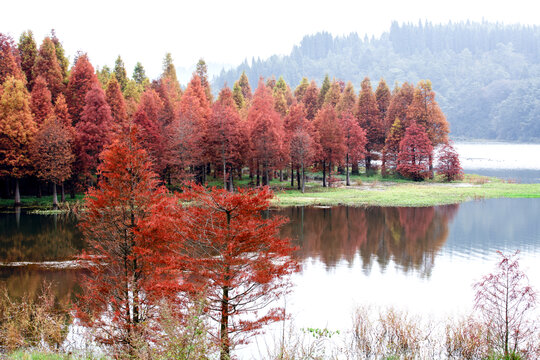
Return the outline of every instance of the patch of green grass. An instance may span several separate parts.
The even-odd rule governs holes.
[[[109,358],[103,357],[97,357],[93,355],[82,355],[66,354],[54,353],[39,351],[19,350],[7,356],[7,360],[72,360],[105,360]]]
[[[40,198],[33,196],[21,196],[22,207],[27,208],[33,208],[45,210],[48,209],[52,209],[52,205],[53,203],[52,199],[52,195],[48,196],[43,196]],[[0,208],[14,208],[14,199],[10,199],[0,198]],[[70,204],[82,201],[84,197],[84,194],[77,194],[73,200],[68,194],[66,197],[66,202]],[[59,203],[60,201],[60,197],[58,197]],[[60,206],[62,208],[61,203]]]
[[[324,188],[320,185],[311,187],[303,194],[297,190],[293,190],[277,192],[274,204],[278,206],[342,205],[359,206],[429,206],[458,203],[477,199],[500,198],[504,197],[511,198],[540,198],[540,184],[513,184],[500,181],[488,181],[484,183],[469,183],[465,182],[440,183],[434,182],[402,182],[389,185],[382,183],[373,182],[354,187]]]

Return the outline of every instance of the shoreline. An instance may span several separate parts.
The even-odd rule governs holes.
[[[273,180],[270,185],[274,192],[275,196],[271,203],[271,207],[284,208],[294,206],[375,206],[420,207],[455,204],[473,200],[500,198],[540,198],[540,183],[522,184],[508,182],[498,178],[465,173],[464,180],[449,182],[443,182],[436,180],[430,180],[418,182],[396,178],[382,178],[378,175],[370,177],[363,176],[351,176],[351,186],[345,186],[343,180],[340,175],[333,187],[322,187],[320,180],[306,182],[306,189],[305,193],[290,187],[290,183]],[[75,199],[69,199],[56,210],[52,210],[52,201],[48,201],[46,196],[42,198],[28,197],[23,198],[23,205],[19,208],[27,213],[42,215],[67,214],[76,208],[80,209],[84,202],[84,195],[78,194]],[[0,203],[0,213],[15,213],[11,199],[3,199]],[[246,179],[236,186],[248,186]],[[210,182],[209,186],[221,186],[218,182]]]

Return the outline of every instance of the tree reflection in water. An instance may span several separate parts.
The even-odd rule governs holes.
[[[373,261],[377,261],[383,271],[392,260],[405,272],[416,271],[423,276],[429,277],[433,268],[435,257],[446,241],[448,234],[448,225],[458,211],[459,204],[445,206],[408,208],[404,207],[345,207],[321,208],[297,207],[280,210],[280,214],[287,216],[292,220],[283,228],[283,235],[293,238],[300,248],[296,254],[300,259],[320,259],[329,269],[335,267],[337,263],[344,260],[351,266],[357,254],[362,260],[362,266],[366,274],[370,272]]]

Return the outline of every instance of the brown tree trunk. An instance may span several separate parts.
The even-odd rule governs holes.
[[[350,186],[349,168],[349,155],[347,152],[346,159],[346,165],[345,163],[346,171],[346,186]]]
[[[62,182],[61,187],[61,202],[65,202],[66,201],[65,199],[65,195],[64,182]]]
[[[305,177],[304,166],[302,162],[302,188],[301,190],[303,194],[305,191]]]
[[[323,173],[323,187],[324,187],[328,186],[326,184],[326,163],[324,159],[322,165]]]
[[[294,167],[292,163],[291,164],[291,187],[294,188]]]

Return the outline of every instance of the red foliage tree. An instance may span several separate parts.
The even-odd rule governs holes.
[[[397,118],[404,120],[406,120],[407,110],[413,99],[414,93],[414,86],[406,82],[400,87],[396,86],[394,90],[386,113],[384,127],[387,134],[390,130],[396,119]]]
[[[292,162],[299,165],[301,173],[301,182],[299,185],[303,194],[305,191],[305,167],[312,162],[315,157],[317,147],[313,137],[313,132],[301,127],[297,127],[292,133],[289,144],[290,154]],[[291,179],[294,178],[291,172]],[[309,122],[308,125],[312,125]]]
[[[37,176],[42,179],[53,183],[53,207],[57,209],[58,203],[56,185],[61,184],[71,176],[71,169],[74,158],[72,147],[73,138],[70,129],[66,128],[63,122],[55,116],[51,116],[42,124],[31,146],[31,153]]]
[[[86,95],[94,85],[98,83],[98,81],[93,67],[89,61],[88,57],[85,53],[79,56],[75,65],[71,70],[66,91],[66,100],[71,118],[74,126],[80,121],[85,104]]]
[[[249,148],[247,134],[242,131],[243,129],[239,115],[230,89],[226,86],[220,92],[218,101],[213,106],[212,114],[209,118],[206,137],[209,148],[209,155],[212,162],[216,165],[216,169],[220,167],[223,172],[224,188],[233,191],[233,171],[244,164],[245,155]]]
[[[3,89],[0,98],[0,177],[12,177],[16,179],[15,200],[15,205],[20,205],[19,179],[32,173],[32,166],[29,149],[35,135],[37,128],[32,116],[29,105],[29,96],[26,88],[22,80],[18,80],[10,76],[3,84]]]
[[[357,100],[354,88],[351,82],[348,82],[344,90],[341,95],[341,97],[336,107],[336,111],[338,112],[338,116],[345,112],[354,113],[355,109],[354,110]]]
[[[58,95],[64,91],[64,87],[62,70],[57,59],[55,46],[52,40],[47,36],[43,41],[43,42],[38,52],[34,65],[32,69],[33,77],[43,76],[51,93],[53,100],[55,100]]]
[[[398,161],[398,157],[400,150],[400,144],[403,137],[405,133],[405,130],[399,118],[396,118],[388,135],[385,142],[385,147],[383,148],[382,157],[383,155],[381,170],[382,175],[385,176],[389,173],[395,173],[397,169]]]
[[[363,159],[365,155],[365,148],[367,141],[365,131],[359,126],[357,121],[350,111],[344,111],[340,117],[341,126],[343,131],[345,150],[346,183],[347,186],[350,186],[349,169],[350,162],[357,163]]]
[[[366,77],[361,84],[361,89],[358,100],[356,114],[360,127],[366,131],[366,140],[367,138],[365,159],[366,173],[369,174],[371,167],[371,161],[375,156],[374,152],[380,151],[383,147],[385,135],[376,99],[372,89],[370,80]]]
[[[40,75],[35,80],[32,90],[31,95],[30,108],[34,116],[34,119],[39,127],[52,113],[53,109],[51,93],[48,88],[46,80]]]
[[[115,76],[111,76],[106,88],[105,92],[106,96],[106,100],[110,107],[113,121],[112,126],[112,131],[118,134],[123,133],[129,132],[129,128],[127,110],[126,104],[119,84]]]
[[[268,308],[269,304],[288,291],[289,287],[288,275],[298,269],[297,262],[290,256],[295,249],[288,239],[279,238],[279,230],[286,220],[277,216],[269,218],[263,217],[264,211],[268,209],[273,195],[266,187],[259,189],[240,189],[235,193],[215,188],[209,189],[193,184],[177,196],[190,206],[174,213],[159,208],[154,215],[152,232],[154,236],[165,244],[170,244],[165,251],[170,263],[178,269],[189,273],[191,279],[197,279],[192,285],[195,291],[206,294],[208,314],[218,325],[218,330],[213,333],[221,349],[220,359],[227,360],[231,358],[230,353],[234,345],[247,342],[249,334],[260,329],[267,324],[284,318],[283,308]]]
[[[445,144],[439,149],[438,164],[436,169],[438,173],[444,175],[446,181],[451,181],[461,179],[463,176],[463,170],[460,164],[459,156],[450,142],[447,144]]]
[[[344,158],[346,149],[344,136],[342,126],[337,116],[334,107],[327,103],[318,113],[313,122],[315,128],[317,132],[317,138],[320,149],[318,156],[319,161],[322,163],[323,175],[323,186],[326,187],[326,166],[328,165],[329,172],[327,176],[331,177],[331,172],[333,164],[338,164]]]
[[[381,121],[383,121],[383,128],[386,115],[391,99],[391,93],[384,79],[381,79],[375,92],[375,96],[380,115]]]
[[[280,115],[274,109],[273,98],[270,91],[261,78],[252,100],[252,104],[248,113],[248,122],[250,129],[250,137],[254,161],[256,162],[257,175],[258,179],[260,167],[262,167],[263,177],[262,184],[266,186],[269,182],[269,173],[275,166],[280,158],[282,148],[283,128],[280,127],[281,123]],[[259,180],[256,184],[259,185]]]
[[[26,83],[26,79],[24,74],[20,66],[20,57],[16,47],[12,38],[4,34],[0,33],[0,83],[2,84],[11,76]]]
[[[531,348],[531,339],[533,345],[536,339],[532,339],[537,329],[533,320],[528,317],[533,311],[537,304],[537,294],[530,286],[526,275],[519,267],[518,252],[508,256],[498,251],[500,258],[496,272],[490,274],[474,285],[476,291],[475,302],[475,309],[480,312],[497,348],[503,351],[505,359],[516,358],[520,355],[526,355]]]
[[[164,188],[159,188],[149,157],[136,138],[136,134],[133,130],[130,134],[114,141],[101,155],[102,163],[99,167],[100,176],[97,188],[93,188],[88,191],[85,198],[85,210],[82,214],[81,228],[88,248],[80,258],[93,262],[93,266],[88,269],[89,273],[81,283],[83,290],[76,307],[76,315],[83,325],[92,329],[95,340],[101,344],[113,346],[117,356],[133,355],[141,344],[148,338],[144,330],[152,327],[151,322],[155,318],[157,301],[152,290],[159,281],[155,267],[147,262],[144,255],[149,245],[139,233],[141,229],[141,223],[150,216],[153,204],[159,203],[165,193]]]
[[[86,177],[90,177],[96,170],[98,165],[99,155],[110,141],[112,118],[110,108],[105,99],[105,95],[100,86],[96,83],[88,93],[85,98],[85,105],[81,116],[81,120],[76,124],[76,138],[77,173]]]
[[[317,114],[320,107],[318,102],[319,92],[316,82],[313,79],[310,84],[305,91],[302,97],[302,102],[306,109],[306,116],[308,120],[313,120]]]
[[[154,164],[154,171],[162,175],[166,166],[164,157],[165,145],[165,141],[164,128],[160,121],[160,117],[163,107],[163,103],[157,92],[152,89],[148,89],[142,94],[138,109],[134,116],[134,123],[138,125],[140,130],[141,145],[146,149]]]
[[[433,148],[429,139],[423,127],[413,122],[406,130],[404,137],[400,143],[400,151],[398,157],[397,171],[404,177],[419,181],[430,177],[430,173],[429,164],[432,157]]]

